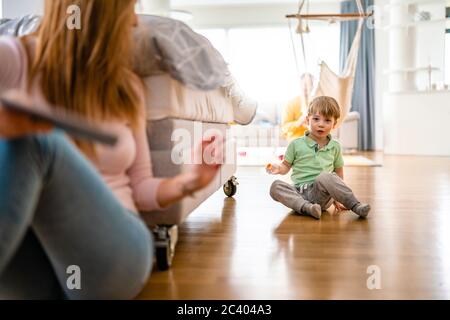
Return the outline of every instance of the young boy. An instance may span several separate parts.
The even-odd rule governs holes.
[[[327,209],[334,203],[338,210],[350,209],[362,218],[366,218],[370,210],[370,205],[360,203],[351,190],[343,181],[343,169],[344,163],[340,144],[331,137],[330,133],[335,127],[340,117],[340,109],[336,100],[330,97],[323,96],[315,99],[310,103],[307,119],[310,129],[304,136],[293,141],[288,147],[283,164],[269,164],[266,169],[269,174],[279,175],[285,175],[293,169],[292,179],[294,186],[278,180],[272,184],[270,192],[272,198],[299,213],[309,215],[317,219],[321,219],[322,211]]]

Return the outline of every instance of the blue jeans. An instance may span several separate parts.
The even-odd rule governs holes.
[[[7,141],[0,139],[0,299],[55,299],[59,298],[78,299],[132,299],[141,291],[150,274],[153,263],[153,238],[147,227],[138,216],[124,208],[89,161],[61,134],[54,133],[47,135],[33,136]],[[80,275],[81,290],[67,284],[76,283],[74,276]],[[70,265],[79,267],[79,272],[67,272]]]

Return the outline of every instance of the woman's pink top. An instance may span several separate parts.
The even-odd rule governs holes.
[[[145,113],[145,93],[139,89],[141,100],[140,105],[142,112],[137,130],[131,130],[126,122],[103,123],[101,127],[115,133],[119,138],[118,142],[113,148],[100,145],[95,146],[97,158],[94,164],[104,180],[125,208],[135,212],[157,210],[161,209],[157,201],[157,191],[162,179],[153,178],[151,160],[146,132]],[[12,89],[26,90],[28,71],[28,59],[25,49],[19,39],[8,37],[0,37],[0,94]],[[37,84],[33,91],[32,98],[36,101],[41,103],[45,102]]]

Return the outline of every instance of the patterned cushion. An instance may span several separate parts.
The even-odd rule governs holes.
[[[136,35],[137,52],[135,64],[135,69],[137,73],[143,77],[152,75],[158,70],[169,72],[171,76],[188,86],[195,89],[208,90],[216,89],[224,84],[225,79],[227,72],[227,65],[220,53],[216,50],[206,38],[196,33],[188,26],[183,22],[168,18],[158,16],[146,15],[141,15],[140,22]]]
[[[25,35],[31,33],[36,30],[40,23],[41,19],[38,15],[27,15],[17,19],[10,20],[12,19],[0,19],[0,35],[20,36]]]

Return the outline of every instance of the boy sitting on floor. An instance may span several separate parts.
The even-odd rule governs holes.
[[[340,144],[332,138],[330,133],[335,127],[340,117],[340,109],[336,100],[330,97],[322,96],[313,100],[309,107],[307,120],[311,129],[304,136],[293,141],[288,147],[284,161],[280,164],[270,164],[265,168],[269,174],[279,175],[285,175],[293,169],[292,179],[294,186],[279,180],[274,182],[271,187],[270,194],[272,198],[299,213],[309,215],[317,219],[321,219],[322,211],[326,210],[334,203],[337,210],[351,210],[362,218],[366,218],[370,210],[370,205],[361,203],[355,196],[352,191],[343,181],[343,171],[344,163]]]

